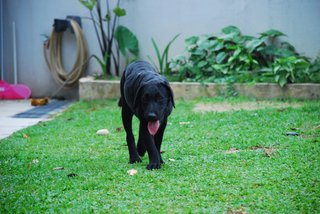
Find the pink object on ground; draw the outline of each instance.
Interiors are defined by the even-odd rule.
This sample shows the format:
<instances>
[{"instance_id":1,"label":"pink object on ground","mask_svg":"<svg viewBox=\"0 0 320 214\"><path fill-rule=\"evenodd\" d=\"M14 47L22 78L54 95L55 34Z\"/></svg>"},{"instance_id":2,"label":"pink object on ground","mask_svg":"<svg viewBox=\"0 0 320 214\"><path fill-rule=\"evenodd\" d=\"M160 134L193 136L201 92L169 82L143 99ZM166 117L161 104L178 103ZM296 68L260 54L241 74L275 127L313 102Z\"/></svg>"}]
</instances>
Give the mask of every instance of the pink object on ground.
<instances>
[{"instance_id":1,"label":"pink object on ground","mask_svg":"<svg viewBox=\"0 0 320 214\"><path fill-rule=\"evenodd\" d=\"M0 80L0 99L28 99L31 95L31 90L28 86L21 84L12 85L2 80Z\"/></svg>"}]
</instances>

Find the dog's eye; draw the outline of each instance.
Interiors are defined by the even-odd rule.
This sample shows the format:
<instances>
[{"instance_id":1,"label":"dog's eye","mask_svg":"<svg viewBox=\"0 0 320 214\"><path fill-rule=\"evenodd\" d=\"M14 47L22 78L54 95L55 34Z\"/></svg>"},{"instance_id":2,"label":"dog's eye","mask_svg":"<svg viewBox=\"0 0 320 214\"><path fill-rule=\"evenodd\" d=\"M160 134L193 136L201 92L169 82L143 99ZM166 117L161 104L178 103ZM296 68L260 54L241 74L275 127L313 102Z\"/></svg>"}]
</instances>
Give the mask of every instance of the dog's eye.
<instances>
[{"instance_id":1,"label":"dog's eye","mask_svg":"<svg viewBox=\"0 0 320 214\"><path fill-rule=\"evenodd\" d=\"M148 101L146 97L143 97L142 100L143 103L146 103Z\"/></svg>"},{"instance_id":2,"label":"dog's eye","mask_svg":"<svg viewBox=\"0 0 320 214\"><path fill-rule=\"evenodd\" d=\"M163 98L158 92L155 96L155 100L157 101L161 101L164 100L164 96Z\"/></svg>"},{"instance_id":3,"label":"dog's eye","mask_svg":"<svg viewBox=\"0 0 320 214\"><path fill-rule=\"evenodd\" d=\"M145 103L147 103L149 99L149 95L147 94L145 94L142 98L142 102Z\"/></svg>"}]
</instances>

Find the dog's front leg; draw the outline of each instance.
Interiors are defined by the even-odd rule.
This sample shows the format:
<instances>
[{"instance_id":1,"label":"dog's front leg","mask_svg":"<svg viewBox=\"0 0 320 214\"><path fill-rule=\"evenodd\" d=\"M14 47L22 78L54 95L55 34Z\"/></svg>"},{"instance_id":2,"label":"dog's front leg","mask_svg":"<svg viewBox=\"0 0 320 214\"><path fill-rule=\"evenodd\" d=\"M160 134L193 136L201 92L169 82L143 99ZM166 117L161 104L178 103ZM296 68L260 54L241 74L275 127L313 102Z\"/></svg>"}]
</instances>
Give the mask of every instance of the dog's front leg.
<instances>
[{"instance_id":1,"label":"dog's front leg","mask_svg":"<svg viewBox=\"0 0 320 214\"><path fill-rule=\"evenodd\" d=\"M156 147L159 154L161 164L165 163L164 162L161 156L161 146L163 138L163 136L167 123L167 118L165 118L160 127L157 133L154 137Z\"/></svg>"},{"instance_id":2,"label":"dog's front leg","mask_svg":"<svg viewBox=\"0 0 320 214\"><path fill-rule=\"evenodd\" d=\"M139 138L144 142L146 149L148 153L149 159L149 165L148 163L147 168L148 170L159 169L161 166L160 157L154 141L154 137L149 134L147 127L147 122L143 121L141 121L140 124L140 129Z\"/></svg>"},{"instance_id":3,"label":"dog's front leg","mask_svg":"<svg viewBox=\"0 0 320 214\"><path fill-rule=\"evenodd\" d=\"M137 152L134 137L132 130L132 122L133 114L125 104L122 108L122 120L124 128L126 132L126 139L129 152L129 163L131 164L139 162L141 162L141 160Z\"/></svg>"}]
</instances>

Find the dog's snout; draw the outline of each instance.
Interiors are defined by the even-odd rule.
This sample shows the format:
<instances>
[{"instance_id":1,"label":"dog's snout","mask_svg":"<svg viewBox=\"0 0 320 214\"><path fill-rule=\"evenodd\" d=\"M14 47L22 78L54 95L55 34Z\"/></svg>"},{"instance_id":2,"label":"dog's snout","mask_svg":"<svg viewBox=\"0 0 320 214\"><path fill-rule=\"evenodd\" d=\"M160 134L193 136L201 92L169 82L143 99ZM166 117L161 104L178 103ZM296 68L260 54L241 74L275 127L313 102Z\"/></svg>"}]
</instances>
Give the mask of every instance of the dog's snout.
<instances>
[{"instance_id":1,"label":"dog's snout","mask_svg":"<svg viewBox=\"0 0 320 214\"><path fill-rule=\"evenodd\" d=\"M156 121L157 119L157 115L154 113L152 112L148 114L147 119L149 121Z\"/></svg>"}]
</instances>

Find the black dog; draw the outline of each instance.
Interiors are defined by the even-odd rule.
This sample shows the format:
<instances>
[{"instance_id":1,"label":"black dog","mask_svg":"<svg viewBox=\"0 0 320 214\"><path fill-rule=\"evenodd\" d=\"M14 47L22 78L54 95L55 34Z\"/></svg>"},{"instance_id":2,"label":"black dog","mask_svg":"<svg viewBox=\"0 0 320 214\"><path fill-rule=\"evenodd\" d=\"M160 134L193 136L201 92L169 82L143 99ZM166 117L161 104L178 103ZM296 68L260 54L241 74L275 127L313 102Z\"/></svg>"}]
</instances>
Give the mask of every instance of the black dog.
<instances>
[{"instance_id":1,"label":"black dog","mask_svg":"<svg viewBox=\"0 0 320 214\"><path fill-rule=\"evenodd\" d=\"M121 79L120 88L121 92L121 96L119 104L122 108L122 120L126 133L126 139L129 151L130 164L131 163L141 162L140 156L144 155L147 150L150 161L146 168L150 170L160 168L163 161L161 157L160 150L164 132L167 124L167 118L170 114L174 105L173 93L168 82L164 77L157 73L153 67L149 63L142 61L138 61L130 64L125 70ZM132 129L132 120L134 114L140 121L140 125L138 143L136 147Z\"/></svg>"}]
</instances>

